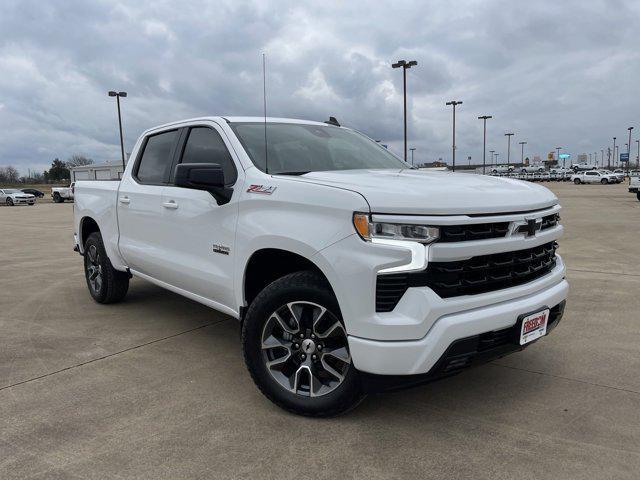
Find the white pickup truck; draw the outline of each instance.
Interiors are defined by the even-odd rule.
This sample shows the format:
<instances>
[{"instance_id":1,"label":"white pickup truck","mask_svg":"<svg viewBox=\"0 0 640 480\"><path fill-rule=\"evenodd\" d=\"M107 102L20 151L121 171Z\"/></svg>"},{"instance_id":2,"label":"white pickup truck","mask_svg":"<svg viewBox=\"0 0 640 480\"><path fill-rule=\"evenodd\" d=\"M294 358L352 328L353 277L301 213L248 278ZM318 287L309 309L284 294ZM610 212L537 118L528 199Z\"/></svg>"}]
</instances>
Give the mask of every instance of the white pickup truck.
<instances>
[{"instance_id":1,"label":"white pickup truck","mask_svg":"<svg viewBox=\"0 0 640 480\"><path fill-rule=\"evenodd\" d=\"M640 176L631 176L630 179L629 192L631 193L635 193L639 201L640 201Z\"/></svg>"},{"instance_id":2,"label":"white pickup truck","mask_svg":"<svg viewBox=\"0 0 640 480\"><path fill-rule=\"evenodd\" d=\"M74 192L75 182L73 182L67 187L55 187L51 188L51 194L52 198L55 203L62 203L66 200L74 200Z\"/></svg>"},{"instance_id":3,"label":"white pickup truck","mask_svg":"<svg viewBox=\"0 0 640 480\"><path fill-rule=\"evenodd\" d=\"M592 170L579 172L571 176L571 180L576 184L593 184L597 183L602 184L616 184L621 182L618 176L610 172L604 171Z\"/></svg>"},{"instance_id":4,"label":"white pickup truck","mask_svg":"<svg viewBox=\"0 0 640 480\"><path fill-rule=\"evenodd\" d=\"M247 368L260 390L276 404L292 412L314 416L337 415L355 406L365 394L434 380L521 349L548 333L562 318L568 290L563 261L555 252L561 232L558 199L548 189L535 184L486 176L415 170L371 139L338 123L251 117L208 117L174 123L147 130L137 141L121 181L77 181L74 210L75 248L83 255L87 287L96 302L111 303L124 299L131 276L139 277L238 319L242 324L242 347Z\"/></svg>"}]
</instances>

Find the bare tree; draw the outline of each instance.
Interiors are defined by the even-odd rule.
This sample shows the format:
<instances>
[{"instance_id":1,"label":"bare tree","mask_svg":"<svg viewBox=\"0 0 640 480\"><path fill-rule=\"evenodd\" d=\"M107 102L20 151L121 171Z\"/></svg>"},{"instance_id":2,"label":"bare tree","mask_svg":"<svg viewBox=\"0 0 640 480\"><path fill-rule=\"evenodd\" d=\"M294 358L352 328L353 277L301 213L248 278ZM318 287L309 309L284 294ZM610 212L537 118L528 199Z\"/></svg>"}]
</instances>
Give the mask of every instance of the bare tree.
<instances>
[{"instance_id":1,"label":"bare tree","mask_svg":"<svg viewBox=\"0 0 640 480\"><path fill-rule=\"evenodd\" d=\"M0 182L8 184L15 184L19 182L19 174L18 170L14 167L9 165L5 167L0 167Z\"/></svg>"},{"instance_id":2,"label":"bare tree","mask_svg":"<svg viewBox=\"0 0 640 480\"><path fill-rule=\"evenodd\" d=\"M73 154L66 162L67 168L73 168L73 167L89 165L93 164L94 162L92 159L79 154Z\"/></svg>"}]
</instances>

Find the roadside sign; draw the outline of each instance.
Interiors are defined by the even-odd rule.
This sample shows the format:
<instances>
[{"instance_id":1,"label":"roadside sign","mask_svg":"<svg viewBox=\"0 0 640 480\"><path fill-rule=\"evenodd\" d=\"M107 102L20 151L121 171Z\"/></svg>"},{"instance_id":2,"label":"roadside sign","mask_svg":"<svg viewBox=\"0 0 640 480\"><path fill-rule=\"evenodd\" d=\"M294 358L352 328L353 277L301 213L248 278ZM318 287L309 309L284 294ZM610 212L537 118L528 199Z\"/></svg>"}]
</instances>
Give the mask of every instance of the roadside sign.
<instances>
[{"instance_id":1,"label":"roadside sign","mask_svg":"<svg viewBox=\"0 0 640 480\"><path fill-rule=\"evenodd\" d=\"M620 153L620 162L628 162L629 160L629 154L627 153Z\"/></svg>"}]
</instances>

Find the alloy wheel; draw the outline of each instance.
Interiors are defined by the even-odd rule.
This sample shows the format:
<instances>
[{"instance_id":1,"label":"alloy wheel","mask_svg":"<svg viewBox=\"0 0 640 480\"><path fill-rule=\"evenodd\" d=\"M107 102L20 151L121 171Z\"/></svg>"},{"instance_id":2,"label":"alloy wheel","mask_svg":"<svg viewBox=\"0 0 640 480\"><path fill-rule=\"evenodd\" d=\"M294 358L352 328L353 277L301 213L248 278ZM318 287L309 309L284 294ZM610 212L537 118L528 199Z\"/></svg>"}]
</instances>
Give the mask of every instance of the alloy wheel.
<instances>
[{"instance_id":1,"label":"alloy wheel","mask_svg":"<svg viewBox=\"0 0 640 480\"><path fill-rule=\"evenodd\" d=\"M100 255L96 246L91 244L86 254L88 259L87 274L90 285L92 289L95 293L99 293L101 289L103 280L102 273L102 266L100 262Z\"/></svg>"},{"instance_id":2,"label":"alloy wheel","mask_svg":"<svg viewBox=\"0 0 640 480\"><path fill-rule=\"evenodd\" d=\"M307 397L319 397L334 391L344 380L351 363L346 333L340 320L323 306L308 301L294 301L281 306L270 315L263 328L261 339L263 361L272 378L281 386L292 393Z\"/></svg>"}]
</instances>

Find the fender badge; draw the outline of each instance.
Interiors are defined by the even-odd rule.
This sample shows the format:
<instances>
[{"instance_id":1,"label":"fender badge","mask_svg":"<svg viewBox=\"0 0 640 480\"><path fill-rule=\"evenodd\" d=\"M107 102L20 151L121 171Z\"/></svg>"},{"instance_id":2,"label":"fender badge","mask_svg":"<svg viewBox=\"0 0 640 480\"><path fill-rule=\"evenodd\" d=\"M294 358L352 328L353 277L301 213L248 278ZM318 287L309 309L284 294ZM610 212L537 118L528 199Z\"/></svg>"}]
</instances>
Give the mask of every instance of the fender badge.
<instances>
[{"instance_id":1,"label":"fender badge","mask_svg":"<svg viewBox=\"0 0 640 480\"><path fill-rule=\"evenodd\" d=\"M254 193L261 194L270 195L275 191L277 187L276 186L272 186L258 185L253 184L252 186L251 184L247 190L247 193Z\"/></svg>"}]
</instances>

